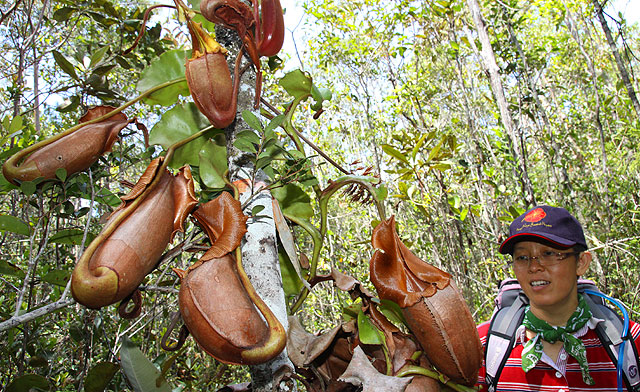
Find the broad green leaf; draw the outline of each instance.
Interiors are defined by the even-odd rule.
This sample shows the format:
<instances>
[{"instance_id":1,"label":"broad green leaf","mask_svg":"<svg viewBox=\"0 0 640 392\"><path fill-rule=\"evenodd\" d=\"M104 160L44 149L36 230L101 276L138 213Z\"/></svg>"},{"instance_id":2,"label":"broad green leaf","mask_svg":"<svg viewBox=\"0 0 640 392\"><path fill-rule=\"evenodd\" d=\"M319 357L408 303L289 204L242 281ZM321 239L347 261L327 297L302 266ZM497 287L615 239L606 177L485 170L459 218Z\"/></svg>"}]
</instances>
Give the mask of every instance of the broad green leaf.
<instances>
[{"instance_id":1,"label":"broad green leaf","mask_svg":"<svg viewBox=\"0 0 640 392\"><path fill-rule=\"evenodd\" d=\"M386 199L388 195L388 191L386 187L382 183L374 188L375 195L377 199L378 200L382 202Z\"/></svg>"},{"instance_id":2,"label":"broad green leaf","mask_svg":"<svg viewBox=\"0 0 640 392\"><path fill-rule=\"evenodd\" d=\"M252 128L257 131L262 131L263 129L262 123L259 119L252 111L248 110L244 110L242 113L242 117L247 124Z\"/></svg>"},{"instance_id":3,"label":"broad green leaf","mask_svg":"<svg viewBox=\"0 0 640 392\"><path fill-rule=\"evenodd\" d=\"M99 64L102 60L109 49L111 47L108 45L106 45L91 54L91 60L89 63L89 68L92 68Z\"/></svg>"},{"instance_id":4,"label":"broad green leaf","mask_svg":"<svg viewBox=\"0 0 640 392\"><path fill-rule=\"evenodd\" d=\"M57 51L53 51L52 53L55 61L58 65L63 71L74 79L78 80L78 77L74 67L72 64L64 55Z\"/></svg>"},{"instance_id":5,"label":"broad green leaf","mask_svg":"<svg viewBox=\"0 0 640 392\"><path fill-rule=\"evenodd\" d=\"M312 96L315 102L311 107L312 110L316 111L321 109L325 100L331 100L332 96L331 90L326 88L319 88L313 85L311 91Z\"/></svg>"},{"instance_id":6,"label":"broad green leaf","mask_svg":"<svg viewBox=\"0 0 640 392\"><path fill-rule=\"evenodd\" d=\"M95 51L91 56L89 68L93 68L101 62L107 52L110 48L110 44L105 46Z\"/></svg>"},{"instance_id":7,"label":"broad green leaf","mask_svg":"<svg viewBox=\"0 0 640 392\"><path fill-rule=\"evenodd\" d=\"M427 159L428 161L432 161L433 160L438 156L442 146L442 144L444 140L441 140L430 152Z\"/></svg>"},{"instance_id":8,"label":"broad green leaf","mask_svg":"<svg viewBox=\"0 0 640 392\"><path fill-rule=\"evenodd\" d=\"M8 133L13 133L18 131L22 129L24 125L23 124L23 117L19 115L12 118L8 131L10 132Z\"/></svg>"},{"instance_id":9,"label":"broad green leaf","mask_svg":"<svg viewBox=\"0 0 640 392\"><path fill-rule=\"evenodd\" d=\"M464 221L469 211L469 209L470 208L466 207L460 212L460 220L463 221Z\"/></svg>"},{"instance_id":10,"label":"broad green leaf","mask_svg":"<svg viewBox=\"0 0 640 392\"><path fill-rule=\"evenodd\" d=\"M32 181L25 181L20 184L20 188L23 193L27 196L33 195L35 193L36 189L36 184Z\"/></svg>"},{"instance_id":11,"label":"broad green leaf","mask_svg":"<svg viewBox=\"0 0 640 392\"><path fill-rule=\"evenodd\" d=\"M90 368L84 381L84 388L85 392L103 392L109 383L120 368L118 365L110 362L101 362Z\"/></svg>"},{"instance_id":12,"label":"broad green leaf","mask_svg":"<svg viewBox=\"0 0 640 392\"><path fill-rule=\"evenodd\" d=\"M392 301L384 299L380 299L380 304L378 309L384 314L387 319L396 325L403 325L401 324L407 325L401 309L399 305Z\"/></svg>"},{"instance_id":13,"label":"broad green leaf","mask_svg":"<svg viewBox=\"0 0 640 392\"><path fill-rule=\"evenodd\" d=\"M148 360L135 344L125 337L120 352L122 370L135 392L171 392L171 389L163 378L159 386L156 385L156 381L161 375L160 371L156 368L150 360Z\"/></svg>"},{"instance_id":14,"label":"broad green leaf","mask_svg":"<svg viewBox=\"0 0 640 392\"><path fill-rule=\"evenodd\" d=\"M137 85L137 90L141 93L164 83L179 79L185 77L185 62L189 52L182 50L172 50L164 53L142 72L141 77ZM186 96L190 94L186 80L172 85L155 92L145 99L145 102L152 105L170 106L177 102L180 95Z\"/></svg>"},{"instance_id":15,"label":"broad green leaf","mask_svg":"<svg viewBox=\"0 0 640 392\"><path fill-rule=\"evenodd\" d=\"M67 173L66 169L61 167L61 168L56 169L55 173L57 178L61 180L61 181L65 181L67 177Z\"/></svg>"},{"instance_id":16,"label":"broad green leaf","mask_svg":"<svg viewBox=\"0 0 640 392\"><path fill-rule=\"evenodd\" d=\"M199 172L201 180L208 188L217 189L221 189L225 187L225 182L223 176L228 168L227 161L226 139L224 134L218 134L206 142L199 153Z\"/></svg>"},{"instance_id":17,"label":"broad green leaf","mask_svg":"<svg viewBox=\"0 0 640 392\"><path fill-rule=\"evenodd\" d=\"M42 390L46 391L50 390L50 385L46 378L40 375L34 374L26 374L15 379L9 384L5 390L5 392L28 392Z\"/></svg>"},{"instance_id":18,"label":"broad green leaf","mask_svg":"<svg viewBox=\"0 0 640 392\"><path fill-rule=\"evenodd\" d=\"M14 265L6 261L2 260L0 260L0 275L12 276L20 278L24 278L26 274L21 269Z\"/></svg>"},{"instance_id":19,"label":"broad green leaf","mask_svg":"<svg viewBox=\"0 0 640 392\"><path fill-rule=\"evenodd\" d=\"M348 322L354 319L357 319L360 312L361 312L362 304L360 299L358 298L355 302L345 307L343 307L342 311L343 319L347 322Z\"/></svg>"},{"instance_id":20,"label":"broad green leaf","mask_svg":"<svg viewBox=\"0 0 640 392\"><path fill-rule=\"evenodd\" d=\"M71 16L74 13L78 10L77 8L69 7L63 7L56 10L53 15L53 19L58 22L63 22L68 20Z\"/></svg>"},{"instance_id":21,"label":"broad green leaf","mask_svg":"<svg viewBox=\"0 0 640 392\"><path fill-rule=\"evenodd\" d=\"M26 236L30 236L30 228L28 224L18 218L14 217L15 216L0 214L0 231L7 231Z\"/></svg>"},{"instance_id":22,"label":"broad green leaf","mask_svg":"<svg viewBox=\"0 0 640 392\"><path fill-rule=\"evenodd\" d=\"M256 144L260 144L260 138L254 131L250 130L243 130L245 131L241 131L236 134L236 139L246 139L248 142Z\"/></svg>"},{"instance_id":23,"label":"broad green leaf","mask_svg":"<svg viewBox=\"0 0 640 392\"><path fill-rule=\"evenodd\" d=\"M256 205L251 211L251 216L255 216L259 214L265 207L262 205Z\"/></svg>"},{"instance_id":24,"label":"broad green leaf","mask_svg":"<svg viewBox=\"0 0 640 392\"><path fill-rule=\"evenodd\" d=\"M295 296L299 294L303 287L303 285L298 274L296 270L283 247L279 246L278 249L278 254L283 287L286 296L289 297Z\"/></svg>"},{"instance_id":25,"label":"broad green leaf","mask_svg":"<svg viewBox=\"0 0 640 392\"><path fill-rule=\"evenodd\" d=\"M395 158L408 165L409 161L405 155L401 153L401 152L390 145L386 144L382 144L381 147L383 151L384 152L388 155L389 155Z\"/></svg>"},{"instance_id":26,"label":"broad green leaf","mask_svg":"<svg viewBox=\"0 0 640 392\"><path fill-rule=\"evenodd\" d=\"M312 217L314 213L310 203L310 197L301 188L294 184L287 184L285 186L273 189L272 192L273 196L277 199L280 204L282 211L285 216L293 216L302 219L308 219Z\"/></svg>"},{"instance_id":27,"label":"broad green leaf","mask_svg":"<svg viewBox=\"0 0 640 392\"><path fill-rule=\"evenodd\" d=\"M272 131L276 129L276 128L280 126L286 117L284 114L280 114L271 119L267 126L265 128L265 137Z\"/></svg>"},{"instance_id":28,"label":"broad green leaf","mask_svg":"<svg viewBox=\"0 0 640 392\"><path fill-rule=\"evenodd\" d=\"M365 344L371 344L378 345L384 343L384 339L381 331L377 328L372 323L362 310L358 314L357 322L358 328L358 333L360 341Z\"/></svg>"},{"instance_id":29,"label":"broad green leaf","mask_svg":"<svg viewBox=\"0 0 640 392\"><path fill-rule=\"evenodd\" d=\"M288 73L281 79L280 79L279 83L288 93L296 98L300 98L311 94L312 82L312 78L302 71L298 69Z\"/></svg>"},{"instance_id":30,"label":"broad green leaf","mask_svg":"<svg viewBox=\"0 0 640 392\"><path fill-rule=\"evenodd\" d=\"M244 131L239 133L236 139L233 144L238 150L250 153L250 154L254 154L258 152L258 147L257 149L256 144L260 144L260 138L256 134L251 131ZM257 142L254 141L257 140Z\"/></svg>"},{"instance_id":31,"label":"broad green leaf","mask_svg":"<svg viewBox=\"0 0 640 392\"><path fill-rule=\"evenodd\" d=\"M42 277L41 280L48 283L59 286L65 287L71 275L71 271L63 270L55 270L49 272Z\"/></svg>"},{"instance_id":32,"label":"broad green leaf","mask_svg":"<svg viewBox=\"0 0 640 392\"><path fill-rule=\"evenodd\" d=\"M95 200L96 202L114 207L120 206L121 202L120 198L115 194L109 190L105 188L101 188L97 193L96 191ZM90 200L90 195L84 195L82 196Z\"/></svg>"},{"instance_id":33,"label":"broad green leaf","mask_svg":"<svg viewBox=\"0 0 640 392\"><path fill-rule=\"evenodd\" d=\"M196 133L210 125L208 120L197 108L194 103L184 103L176 106L163 114L159 122L154 125L150 132L149 144L160 145L166 150L172 145ZM170 164L174 168L180 167L186 164L194 166L199 166L199 153L202 149L207 141L207 137L210 137L222 131L213 130L202 137L196 139L177 149Z\"/></svg>"},{"instance_id":34,"label":"broad green leaf","mask_svg":"<svg viewBox=\"0 0 640 392\"><path fill-rule=\"evenodd\" d=\"M425 140L428 134L427 133L423 133L414 147L411 154L412 159L415 159L416 156L418 151L421 150Z\"/></svg>"},{"instance_id":35,"label":"broad green leaf","mask_svg":"<svg viewBox=\"0 0 640 392\"><path fill-rule=\"evenodd\" d=\"M80 229L64 229L57 232L57 233L50 237L49 242L52 243L64 244L75 245L81 245L84 234L84 230ZM86 240L86 244L90 243L96 236L88 231Z\"/></svg>"}]
</instances>

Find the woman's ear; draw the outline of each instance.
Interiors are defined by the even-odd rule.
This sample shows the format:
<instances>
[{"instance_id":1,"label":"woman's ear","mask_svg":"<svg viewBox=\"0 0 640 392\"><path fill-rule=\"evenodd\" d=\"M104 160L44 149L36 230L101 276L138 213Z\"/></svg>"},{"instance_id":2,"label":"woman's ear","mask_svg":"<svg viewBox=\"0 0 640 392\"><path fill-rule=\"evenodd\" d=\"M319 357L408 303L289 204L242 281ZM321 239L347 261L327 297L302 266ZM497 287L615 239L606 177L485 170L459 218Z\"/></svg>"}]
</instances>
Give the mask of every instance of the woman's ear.
<instances>
[{"instance_id":1,"label":"woman's ear","mask_svg":"<svg viewBox=\"0 0 640 392\"><path fill-rule=\"evenodd\" d=\"M580 253L577 263L577 270L576 272L578 276L580 276L584 275L587 271L592 260L592 254L588 251L583 251L585 252Z\"/></svg>"}]
</instances>

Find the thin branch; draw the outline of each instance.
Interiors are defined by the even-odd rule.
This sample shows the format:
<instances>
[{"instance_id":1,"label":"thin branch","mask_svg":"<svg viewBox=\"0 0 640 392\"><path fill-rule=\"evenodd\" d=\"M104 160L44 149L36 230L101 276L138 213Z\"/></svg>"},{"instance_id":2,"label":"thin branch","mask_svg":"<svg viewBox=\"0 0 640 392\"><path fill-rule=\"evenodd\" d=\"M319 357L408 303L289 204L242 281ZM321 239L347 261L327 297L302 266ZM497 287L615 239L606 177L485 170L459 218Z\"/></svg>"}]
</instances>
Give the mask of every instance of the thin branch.
<instances>
[{"instance_id":1,"label":"thin branch","mask_svg":"<svg viewBox=\"0 0 640 392\"><path fill-rule=\"evenodd\" d=\"M301 139L306 143L321 156L337 169L345 174L352 174L352 173L343 168L336 162L332 159L318 147L312 142L308 139L298 130L294 126L292 128L296 133L300 139ZM277 115L283 114L281 112L267 101L261 98L262 103L264 103L271 111Z\"/></svg>"},{"instance_id":2,"label":"thin branch","mask_svg":"<svg viewBox=\"0 0 640 392\"><path fill-rule=\"evenodd\" d=\"M28 313L23 314L18 316L14 316L7 320L0 323L0 332L7 330L35 319L41 316L51 313L67 306L75 303L75 300L72 298L65 298L67 299L62 299L39 308Z\"/></svg>"},{"instance_id":3,"label":"thin branch","mask_svg":"<svg viewBox=\"0 0 640 392\"><path fill-rule=\"evenodd\" d=\"M0 26L8 16L16 10L21 1L22 0L17 0L15 4L5 13L1 13L0 11L1 16L0 19Z\"/></svg>"}]
</instances>

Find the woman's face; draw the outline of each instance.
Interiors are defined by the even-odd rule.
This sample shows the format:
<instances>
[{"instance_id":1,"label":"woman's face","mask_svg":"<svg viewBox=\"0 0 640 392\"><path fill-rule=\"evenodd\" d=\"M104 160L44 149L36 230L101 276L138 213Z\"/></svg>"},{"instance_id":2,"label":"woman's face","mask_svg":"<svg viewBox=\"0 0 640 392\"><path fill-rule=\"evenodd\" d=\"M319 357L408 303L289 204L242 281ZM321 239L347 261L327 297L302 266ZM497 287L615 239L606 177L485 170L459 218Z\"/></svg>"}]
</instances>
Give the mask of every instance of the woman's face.
<instances>
[{"instance_id":1,"label":"woman's face","mask_svg":"<svg viewBox=\"0 0 640 392\"><path fill-rule=\"evenodd\" d=\"M559 249L536 242L524 241L517 243L514 247L513 258L514 262L513 266L514 272L525 294L529 298L532 311L536 316L545 319L545 315L554 315L554 320L560 314L570 317L577 306L577 277L585 273L591 260L591 255L587 252L578 253L570 249Z\"/></svg>"}]
</instances>

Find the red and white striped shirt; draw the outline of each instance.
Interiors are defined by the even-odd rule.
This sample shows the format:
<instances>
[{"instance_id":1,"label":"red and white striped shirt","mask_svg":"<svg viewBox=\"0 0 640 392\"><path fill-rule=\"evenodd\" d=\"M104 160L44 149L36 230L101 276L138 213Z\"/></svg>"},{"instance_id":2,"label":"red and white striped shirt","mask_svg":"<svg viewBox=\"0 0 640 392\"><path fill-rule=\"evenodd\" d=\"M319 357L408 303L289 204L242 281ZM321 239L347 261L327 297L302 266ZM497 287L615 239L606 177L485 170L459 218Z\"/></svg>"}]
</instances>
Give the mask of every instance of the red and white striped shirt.
<instances>
[{"instance_id":1,"label":"red and white striped shirt","mask_svg":"<svg viewBox=\"0 0 640 392\"><path fill-rule=\"evenodd\" d=\"M497 386L496 392L524 392L528 391L555 392L577 392L588 391L613 392L617 391L617 373L615 365L610 358L601 343L594 330L597 320L592 318L583 328L573 334L581 339L586 348L590 374L595 382L593 387L584 383L578 362L561 349L556 363L544 352L541 359L532 370L526 373L521 368L521 355L524 343L528 340L523 327L516 331L516 343L500 375ZM640 325L630 321L630 332L635 342L638 352L640 352ZM490 322L484 322L477 327L482 345L485 349ZM479 374L477 385L482 392L486 390L484 359Z\"/></svg>"}]
</instances>

